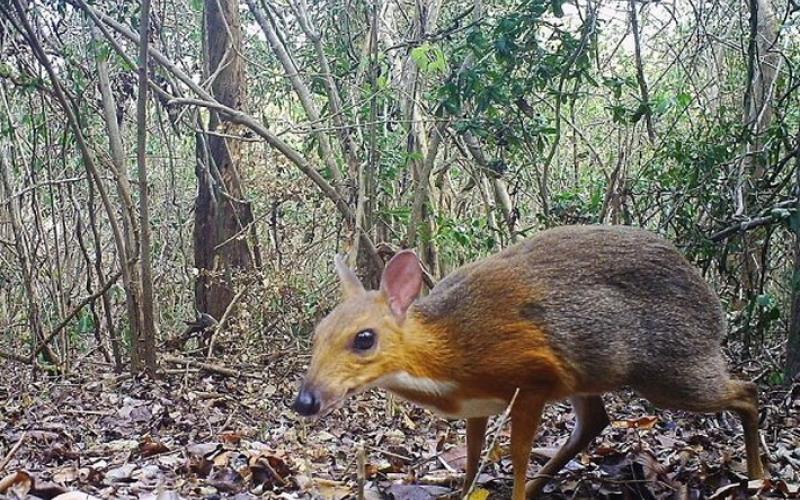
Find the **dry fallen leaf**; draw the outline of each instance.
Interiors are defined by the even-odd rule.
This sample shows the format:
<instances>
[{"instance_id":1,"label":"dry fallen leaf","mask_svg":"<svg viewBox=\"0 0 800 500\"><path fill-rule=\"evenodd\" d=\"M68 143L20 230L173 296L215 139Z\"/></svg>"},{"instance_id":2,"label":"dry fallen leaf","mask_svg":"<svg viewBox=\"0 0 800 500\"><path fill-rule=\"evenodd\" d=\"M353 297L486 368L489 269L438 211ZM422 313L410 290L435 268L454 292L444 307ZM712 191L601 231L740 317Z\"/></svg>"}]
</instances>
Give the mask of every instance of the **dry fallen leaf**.
<instances>
[{"instance_id":1,"label":"dry fallen leaf","mask_svg":"<svg viewBox=\"0 0 800 500\"><path fill-rule=\"evenodd\" d=\"M25 471L17 471L8 475L1 480L0 481L0 494L5 494L10 491L19 497L25 497L34 485L34 480L32 476Z\"/></svg>"},{"instance_id":2,"label":"dry fallen leaf","mask_svg":"<svg viewBox=\"0 0 800 500\"><path fill-rule=\"evenodd\" d=\"M340 482L334 481L316 481L315 495L316 494L327 500L338 500L348 496L351 492L350 488Z\"/></svg>"},{"instance_id":3,"label":"dry fallen leaf","mask_svg":"<svg viewBox=\"0 0 800 500\"><path fill-rule=\"evenodd\" d=\"M161 442L155 440L149 436L146 436L143 441L139 442L138 448L139 454L143 457L148 457L159 454L168 452L169 448Z\"/></svg>"},{"instance_id":4,"label":"dry fallen leaf","mask_svg":"<svg viewBox=\"0 0 800 500\"><path fill-rule=\"evenodd\" d=\"M510 456L510 451L508 447L501 446L499 442L495 442L493 446L489 451L487 455L487 460L492 463L496 463L501 461L505 456Z\"/></svg>"},{"instance_id":5,"label":"dry fallen leaf","mask_svg":"<svg viewBox=\"0 0 800 500\"><path fill-rule=\"evenodd\" d=\"M241 440L241 434L231 431L227 431L220 434L220 441L223 443L233 445L238 445Z\"/></svg>"},{"instance_id":6,"label":"dry fallen leaf","mask_svg":"<svg viewBox=\"0 0 800 500\"><path fill-rule=\"evenodd\" d=\"M263 485L270 488L276 485L285 486L291 485L287 479L292 475L292 471L286 462L276 456L268 455L261 455L250 458L250 470L252 474L252 481L256 484Z\"/></svg>"},{"instance_id":7,"label":"dry fallen leaf","mask_svg":"<svg viewBox=\"0 0 800 500\"><path fill-rule=\"evenodd\" d=\"M554 447L546 448L536 447L538 448L533 448L531 452L532 456L545 459L549 459L553 457L557 452L561 448Z\"/></svg>"},{"instance_id":8,"label":"dry fallen leaf","mask_svg":"<svg viewBox=\"0 0 800 500\"><path fill-rule=\"evenodd\" d=\"M658 417L654 416L644 416L634 419L618 420L612 421L612 427L616 428L631 429L653 429L658 421Z\"/></svg>"},{"instance_id":9,"label":"dry fallen leaf","mask_svg":"<svg viewBox=\"0 0 800 500\"><path fill-rule=\"evenodd\" d=\"M222 492L227 493L236 493L242 488L243 482L242 476L236 471L228 467L224 467L215 471L207 480L207 483Z\"/></svg>"},{"instance_id":10,"label":"dry fallen leaf","mask_svg":"<svg viewBox=\"0 0 800 500\"><path fill-rule=\"evenodd\" d=\"M197 456L202 456L207 457L221 449L220 443L214 442L209 442L205 443L197 443L189 445L185 448L190 455Z\"/></svg>"},{"instance_id":11,"label":"dry fallen leaf","mask_svg":"<svg viewBox=\"0 0 800 500\"><path fill-rule=\"evenodd\" d=\"M70 466L63 467L55 471L52 475L53 480L58 483L64 484L72 482L76 480L79 476L79 471L74 465L68 465Z\"/></svg>"},{"instance_id":12,"label":"dry fallen leaf","mask_svg":"<svg viewBox=\"0 0 800 500\"><path fill-rule=\"evenodd\" d=\"M729 484L721 487L716 490L712 495L708 497L711 500L722 498L726 498L730 495L735 491L740 489L739 484L733 483L734 484Z\"/></svg>"},{"instance_id":13,"label":"dry fallen leaf","mask_svg":"<svg viewBox=\"0 0 800 500\"><path fill-rule=\"evenodd\" d=\"M81 492L75 491L70 491L52 498L52 500L100 500L99 498L89 494Z\"/></svg>"},{"instance_id":14,"label":"dry fallen leaf","mask_svg":"<svg viewBox=\"0 0 800 500\"><path fill-rule=\"evenodd\" d=\"M452 447L441 454L441 458L447 462L451 467L458 470L463 470L466 466L467 450L465 444Z\"/></svg>"},{"instance_id":15,"label":"dry fallen leaf","mask_svg":"<svg viewBox=\"0 0 800 500\"><path fill-rule=\"evenodd\" d=\"M133 463L128 463L121 466L114 468L110 470L106 473L106 477L112 481L125 481L130 479L133 472L137 467L137 465Z\"/></svg>"},{"instance_id":16,"label":"dry fallen leaf","mask_svg":"<svg viewBox=\"0 0 800 500\"><path fill-rule=\"evenodd\" d=\"M450 493L449 489L440 486L422 485L392 484L389 489L390 494L394 500L432 500L438 497Z\"/></svg>"}]
</instances>

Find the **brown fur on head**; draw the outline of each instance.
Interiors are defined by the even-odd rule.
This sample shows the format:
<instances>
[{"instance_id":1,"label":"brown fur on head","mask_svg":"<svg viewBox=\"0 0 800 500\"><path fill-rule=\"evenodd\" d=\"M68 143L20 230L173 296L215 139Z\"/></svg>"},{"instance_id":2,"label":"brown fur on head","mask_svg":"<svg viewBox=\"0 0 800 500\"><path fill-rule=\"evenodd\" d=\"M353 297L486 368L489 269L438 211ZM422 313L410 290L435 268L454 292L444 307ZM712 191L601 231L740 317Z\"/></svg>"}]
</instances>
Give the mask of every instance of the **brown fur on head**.
<instances>
[{"instance_id":1,"label":"brown fur on head","mask_svg":"<svg viewBox=\"0 0 800 500\"><path fill-rule=\"evenodd\" d=\"M404 368L403 358L407 346L406 317L409 308L419 294L422 282L421 271L417 258L412 251L403 251L394 256L384 270L379 291L366 291L356 276L340 256L335 258L335 268L342 284L343 300L317 326L314 336L314 345L311 363L294 406L300 414L309 416L332 409L347 397L377 384L380 378Z\"/></svg>"}]
</instances>

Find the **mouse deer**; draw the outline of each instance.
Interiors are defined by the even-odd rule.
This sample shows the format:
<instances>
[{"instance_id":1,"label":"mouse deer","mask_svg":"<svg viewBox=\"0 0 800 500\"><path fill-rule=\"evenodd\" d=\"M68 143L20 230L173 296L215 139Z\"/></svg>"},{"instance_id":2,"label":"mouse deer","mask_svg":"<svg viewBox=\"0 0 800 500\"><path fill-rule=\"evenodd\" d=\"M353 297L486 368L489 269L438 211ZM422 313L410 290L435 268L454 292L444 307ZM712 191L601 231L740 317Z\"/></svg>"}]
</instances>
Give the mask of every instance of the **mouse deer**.
<instances>
[{"instance_id":1,"label":"mouse deer","mask_svg":"<svg viewBox=\"0 0 800 500\"><path fill-rule=\"evenodd\" d=\"M513 499L533 498L570 459L590 444L610 422L600 395L628 386L659 407L700 412L734 411L742 421L749 476L753 480L764 476L759 450L757 389L754 383L732 379L727 370L720 345L726 326L719 298L672 244L649 231L624 226L566 226L545 231L489 257L457 269L421 298L422 270L413 251L400 251L386 264L378 290L365 290L353 271L338 257L334 263L343 288L342 302L316 326L312 360L293 408L304 416L326 413L351 395L376 386L451 418L467 419L466 489L477 473L488 417L504 412L511 401L511 457L514 470ZM527 472L532 444L545 403L570 399L577 420L568 440L526 486Z\"/></svg>"}]
</instances>

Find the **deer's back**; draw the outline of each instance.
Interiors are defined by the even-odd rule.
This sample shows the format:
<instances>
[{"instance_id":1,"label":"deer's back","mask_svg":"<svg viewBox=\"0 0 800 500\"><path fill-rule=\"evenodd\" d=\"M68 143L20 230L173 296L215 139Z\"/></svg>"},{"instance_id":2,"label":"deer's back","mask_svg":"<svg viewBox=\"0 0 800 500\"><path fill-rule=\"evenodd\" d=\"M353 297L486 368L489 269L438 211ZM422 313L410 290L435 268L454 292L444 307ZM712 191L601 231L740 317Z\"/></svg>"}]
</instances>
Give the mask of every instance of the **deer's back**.
<instances>
[{"instance_id":1,"label":"deer's back","mask_svg":"<svg viewBox=\"0 0 800 500\"><path fill-rule=\"evenodd\" d=\"M468 343L480 338L481 349L487 350L487 338L500 322L528 322L545 333L553 350L579 374L579 392L601 392L625 385L646 387L650 381L678 379L691 363L705 363L716 371L722 362L719 345L724 328L724 319L718 298L698 273L670 242L648 231L624 226L566 226L546 231L488 258L460 268L441 282L416 307L434 322L437 317L451 325L458 325L457 341Z\"/></svg>"}]
</instances>

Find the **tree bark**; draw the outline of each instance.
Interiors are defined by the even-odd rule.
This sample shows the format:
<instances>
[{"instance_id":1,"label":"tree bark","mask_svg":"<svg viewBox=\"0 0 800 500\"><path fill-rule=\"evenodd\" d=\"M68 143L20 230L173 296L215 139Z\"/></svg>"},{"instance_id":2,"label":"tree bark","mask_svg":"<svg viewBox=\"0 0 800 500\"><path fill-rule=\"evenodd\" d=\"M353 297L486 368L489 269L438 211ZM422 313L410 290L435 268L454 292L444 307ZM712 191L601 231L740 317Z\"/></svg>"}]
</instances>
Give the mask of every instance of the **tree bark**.
<instances>
[{"instance_id":1,"label":"tree bark","mask_svg":"<svg viewBox=\"0 0 800 500\"><path fill-rule=\"evenodd\" d=\"M239 128L224 114L211 109L207 134L199 133L197 139L197 167L198 191L195 203L194 256L199 273L195 286L195 301L197 310L218 319L225 313L234 296L232 279L235 271L254 268L256 247L251 248L248 238L253 218L250 204L243 200L242 180L238 168L241 142L225 138L239 134ZM205 39L208 75L212 76L211 89L215 100L229 108L241 109L245 98L244 62L241 55L242 36L237 2L233 0L205 0Z\"/></svg>"},{"instance_id":2,"label":"tree bark","mask_svg":"<svg viewBox=\"0 0 800 500\"><path fill-rule=\"evenodd\" d=\"M747 51L747 79L743 102L743 125L747 132L744 139L744 153L737 176L734 202L737 216L741 217L760 205L758 198L759 187L763 182L766 171L765 165L767 156L765 152L766 134L773 117L772 96L781 59L773 46L777 42L778 30L769 2L762 0L749 0L748 5L750 12L749 25L750 29ZM766 246L759 243L763 235L758 231L750 231L742 236L740 259L740 290L738 308L744 309L749 317L754 309L752 303L763 285L761 264ZM754 332L749 327L744 332L744 347L747 354Z\"/></svg>"},{"instance_id":3,"label":"tree bark","mask_svg":"<svg viewBox=\"0 0 800 500\"><path fill-rule=\"evenodd\" d=\"M131 368L133 372L144 372L154 378L157 370L155 347L156 330L155 325L151 257L151 236L149 216L149 200L146 159L148 76L148 55L150 16L150 0L143 0L141 9L137 109L137 165L139 196L140 256L141 282L141 294L142 320L141 329L132 347Z\"/></svg>"},{"instance_id":4,"label":"tree bark","mask_svg":"<svg viewBox=\"0 0 800 500\"><path fill-rule=\"evenodd\" d=\"M796 223L793 227L794 237L794 266L791 281L792 298L791 303L791 315L788 332L785 371L785 381L790 384L796 377L800 376L800 223ZM795 188L800 190L800 152L795 156ZM795 220L800 216L800 192L798 192L796 207ZM800 144L800 133L796 139Z\"/></svg>"}]
</instances>

